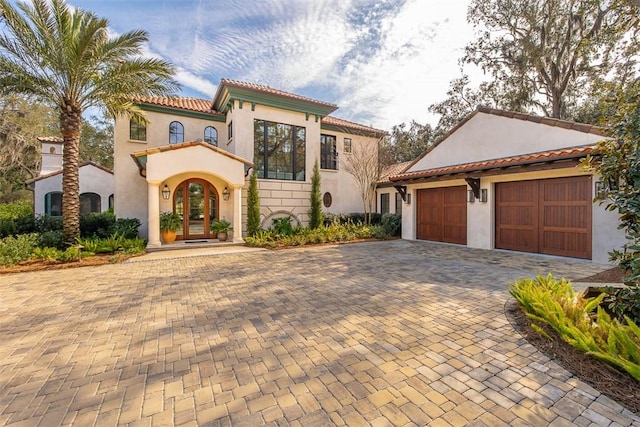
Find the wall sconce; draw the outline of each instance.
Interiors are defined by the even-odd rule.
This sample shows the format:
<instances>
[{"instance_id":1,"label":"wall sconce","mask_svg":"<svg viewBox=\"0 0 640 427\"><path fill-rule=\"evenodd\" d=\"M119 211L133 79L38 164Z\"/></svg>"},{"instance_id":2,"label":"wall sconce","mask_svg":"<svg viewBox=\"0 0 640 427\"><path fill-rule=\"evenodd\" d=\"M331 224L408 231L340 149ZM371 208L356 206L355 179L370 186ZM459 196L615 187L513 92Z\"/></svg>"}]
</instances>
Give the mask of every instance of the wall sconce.
<instances>
[{"instance_id":1,"label":"wall sconce","mask_svg":"<svg viewBox=\"0 0 640 427\"><path fill-rule=\"evenodd\" d=\"M407 193L406 196L406 204L409 205L411 204L411 193Z\"/></svg>"},{"instance_id":2,"label":"wall sconce","mask_svg":"<svg viewBox=\"0 0 640 427\"><path fill-rule=\"evenodd\" d=\"M600 181L596 181L595 185L595 189L596 197L603 197L605 192L605 187L604 182Z\"/></svg>"},{"instance_id":3,"label":"wall sconce","mask_svg":"<svg viewBox=\"0 0 640 427\"><path fill-rule=\"evenodd\" d=\"M488 200L488 190L486 189L481 189L480 196L480 200L482 203L486 203Z\"/></svg>"},{"instance_id":4,"label":"wall sconce","mask_svg":"<svg viewBox=\"0 0 640 427\"><path fill-rule=\"evenodd\" d=\"M165 184L162 190L162 196L164 200L168 200L170 197L170 190L167 184Z\"/></svg>"},{"instance_id":5,"label":"wall sconce","mask_svg":"<svg viewBox=\"0 0 640 427\"><path fill-rule=\"evenodd\" d=\"M474 203L475 201L475 197L474 190L468 190L468 202L470 203Z\"/></svg>"},{"instance_id":6,"label":"wall sconce","mask_svg":"<svg viewBox=\"0 0 640 427\"><path fill-rule=\"evenodd\" d=\"M223 199L224 201L228 201L230 197L230 192L228 188L229 187L225 187L222 193Z\"/></svg>"}]
</instances>

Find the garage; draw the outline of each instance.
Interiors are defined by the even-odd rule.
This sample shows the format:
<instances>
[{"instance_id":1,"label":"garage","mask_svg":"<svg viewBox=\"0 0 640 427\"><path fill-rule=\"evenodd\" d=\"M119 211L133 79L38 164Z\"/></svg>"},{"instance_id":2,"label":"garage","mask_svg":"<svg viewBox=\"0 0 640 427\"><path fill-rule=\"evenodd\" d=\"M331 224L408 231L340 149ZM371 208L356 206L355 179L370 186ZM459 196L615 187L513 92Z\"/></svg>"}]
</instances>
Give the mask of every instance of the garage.
<instances>
[{"instance_id":1,"label":"garage","mask_svg":"<svg viewBox=\"0 0 640 427\"><path fill-rule=\"evenodd\" d=\"M422 189L417 191L417 225L416 238L418 239L461 244L467 244L467 218L466 195L466 186L447 187Z\"/></svg>"},{"instance_id":2,"label":"garage","mask_svg":"<svg viewBox=\"0 0 640 427\"><path fill-rule=\"evenodd\" d=\"M588 259L592 258L592 197L590 176L498 183L496 185L496 248Z\"/></svg>"}]
</instances>

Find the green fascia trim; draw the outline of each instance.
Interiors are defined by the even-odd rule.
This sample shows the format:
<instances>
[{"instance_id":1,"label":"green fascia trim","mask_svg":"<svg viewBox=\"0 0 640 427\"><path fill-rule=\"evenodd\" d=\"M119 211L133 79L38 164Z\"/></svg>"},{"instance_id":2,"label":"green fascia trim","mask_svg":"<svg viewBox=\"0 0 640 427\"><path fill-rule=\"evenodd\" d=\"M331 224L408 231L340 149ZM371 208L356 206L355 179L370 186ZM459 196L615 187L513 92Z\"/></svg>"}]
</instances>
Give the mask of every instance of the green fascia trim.
<instances>
[{"instance_id":1,"label":"green fascia trim","mask_svg":"<svg viewBox=\"0 0 640 427\"><path fill-rule=\"evenodd\" d=\"M138 104L140 108L146 111L169 114L173 115L194 118L203 119L216 122L226 122L226 116L221 116L213 115L195 111L181 109L163 106L159 106L154 104L146 104Z\"/></svg>"},{"instance_id":2,"label":"green fascia trim","mask_svg":"<svg viewBox=\"0 0 640 427\"><path fill-rule=\"evenodd\" d=\"M353 129L346 127L327 124L321 123L321 130L327 130L344 133L355 135L365 136L372 137L378 137L382 136L377 132L371 131L366 131Z\"/></svg>"},{"instance_id":3,"label":"green fascia trim","mask_svg":"<svg viewBox=\"0 0 640 427\"><path fill-rule=\"evenodd\" d=\"M224 92L220 100L215 103L220 112L226 112L228 108L229 103L236 100L243 102L258 104L292 111L312 114L323 117L328 115L337 109L338 107L323 105L303 100L288 98L266 93L262 93L247 89L232 87L227 87Z\"/></svg>"}]
</instances>

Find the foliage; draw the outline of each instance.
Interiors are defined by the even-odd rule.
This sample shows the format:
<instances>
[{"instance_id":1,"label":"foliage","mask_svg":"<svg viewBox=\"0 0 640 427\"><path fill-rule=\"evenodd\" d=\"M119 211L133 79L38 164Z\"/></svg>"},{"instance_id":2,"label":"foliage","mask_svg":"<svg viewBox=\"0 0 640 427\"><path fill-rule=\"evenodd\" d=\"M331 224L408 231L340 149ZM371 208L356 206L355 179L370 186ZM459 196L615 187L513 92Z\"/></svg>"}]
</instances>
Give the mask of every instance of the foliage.
<instances>
[{"instance_id":1,"label":"foliage","mask_svg":"<svg viewBox=\"0 0 640 427\"><path fill-rule=\"evenodd\" d=\"M80 228L81 236L86 237L92 237L105 238L112 234L112 230L115 224L115 215L111 212L106 212L100 213L94 212L80 216Z\"/></svg>"},{"instance_id":2,"label":"foliage","mask_svg":"<svg viewBox=\"0 0 640 427\"><path fill-rule=\"evenodd\" d=\"M22 200L10 203L6 203L0 204L0 221L5 220L12 220L14 221L21 217L26 216L33 216L33 206L31 202Z\"/></svg>"},{"instance_id":3,"label":"foliage","mask_svg":"<svg viewBox=\"0 0 640 427\"><path fill-rule=\"evenodd\" d=\"M544 323L554 329L562 339L574 347L594 357L623 369L640 381L640 329L628 316L623 323L611 318L600 306L605 294L602 294L596 298L585 298L575 293L569 282L563 279L559 280L549 275L545 277L539 276L534 279L522 279L511 285L510 293L523 307L527 315L540 330Z\"/></svg>"},{"instance_id":4,"label":"foliage","mask_svg":"<svg viewBox=\"0 0 640 427\"><path fill-rule=\"evenodd\" d=\"M218 220L212 223L210 228L213 233L228 233L231 229L232 231L232 226L230 222L224 219L220 220Z\"/></svg>"},{"instance_id":5,"label":"foliage","mask_svg":"<svg viewBox=\"0 0 640 427\"><path fill-rule=\"evenodd\" d=\"M357 224L365 224L366 220L366 215L363 213L348 213L346 214L325 214L324 219L324 225L326 226L330 225L335 222L342 224L346 224L350 223ZM382 216L380 213L375 212L370 215L370 225L377 225L381 224Z\"/></svg>"},{"instance_id":6,"label":"foliage","mask_svg":"<svg viewBox=\"0 0 640 427\"><path fill-rule=\"evenodd\" d=\"M255 172L251 174L247 198L247 232L248 236L255 236L260 228L260 205L257 179L257 175Z\"/></svg>"},{"instance_id":7,"label":"foliage","mask_svg":"<svg viewBox=\"0 0 640 427\"><path fill-rule=\"evenodd\" d=\"M108 21L82 9L68 6L64 0L48 0L19 1L16 8L7 0L0 0L0 11L3 17L4 31L0 36L0 92L32 96L55 108L59 114L59 123L64 142L63 165L63 229L65 240L72 241L79 236L79 150L84 110L93 107L103 108L112 117L122 114L146 123L146 119L139 108L131 102L131 95L166 95L179 87L172 77L174 68L166 61L142 56L144 45L148 40L147 33L141 30L115 35L108 28Z\"/></svg>"},{"instance_id":8,"label":"foliage","mask_svg":"<svg viewBox=\"0 0 640 427\"><path fill-rule=\"evenodd\" d=\"M312 185L310 197L310 201L311 205L309 213L309 226L311 229L315 229L321 226L323 221L322 218L322 204L320 190L320 174L318 162L316 159L314 166L311 181Z\"/></svg>"},{"instance_id":9,"label":"foliage","mask_svg":"<svg viewBox=\"0 0 640 427\"><path fill-rule=\"evenodd\" d=\"M38 242L38 246L44 248L49 247L61 249L65 248L66 246L63 240L62 230L52 230L50 231L43 231L38 234L39 238Z\"/></svg>"},{"instance_id":10,"label":"foliage","mask_svg":"<svg viewBox=\"0 0 640 427\"><path fill-rule=\"evenodd\" d=\"M386 213L382 215L380 225L382 229L387 236L396 236L400 234L402 220L401 215L393 213Z\"/></svg>"},{"instance_id":11,"label":"foliage","mask_svg":"<svg viewBox=\"0 0 640 427\"><path fill-rule=\"evenodd\" d=\"M288 235L277 229L263 230L259 230L255 236L245 238L246 242L249 246L266 247L273 248L280 247L339 242L349 241L374 237L376 228L368 225L349 223L342 224L335 222L328 225L323 225L315 229L300 227L294 227Z\"/></svg>"},{"instance_id":12,"label":"foliage","mask_svg":"<svg viewBox=\"0 0 640 427\"><path fill-rule=\"evenodd\" d=\"M116 233L121 235L127 239L135 239L139 236L138 230L141 224L140 220L137 218L117 218L114 223L110 234Z\"/></svg>"},{"instance_id":13,"label":"foliage","mask_svg":"<svg viewBox=\"0 0 640 427\"><path fill-rule=\"evenodd\" d=\"M14 237L12 236L6 237L0 240L0 265L5 266L10 266L29 259L38 242L38 235L33 233L31 234L25 234Z\"/></svg>"},{"instance_id":14,"label":"foliage","mask_svg":"<svg viewBox=\"0 0 640 427\"><path fill-rule=\"evenodd\" d=\"M175 231L179 229L182 225L182 221L179 214L169 211L161 212L159 218L160 224L160 231Z\"/></svg>"},{"instance_id":15,"label":"foliage","mask_svg":"<svg viewBox=\"0 0 640 427\"><path fill-rule=\"evenodd\" d=\"M606 205L606 210L615 211L619 214L619 228L624 230L628 243L623 251L615 250L610 253L610 259L618 264L620 268L631 273L625 280L625 284L640 284L640 79L634 82L635 90L622 92L617 99L618 109L606 130L612 139L599 142L597 148L598 156L588 156L583 162L583 166L596 171L605 185L604 191L595 198Z\"/></svg>"},{"instance_id":16,"label":"foliage","mask_svg":"<svg viewBox=\"0 0 640 427\"><path fill-rule=\"evenodd\" d=\"M345 171L351 175L354 179L363 204L363 211L365 215L365 223L371 224L371 216L374 209L376 198L376 187L382 173L382 167L378 159L378 149L383 137L376 146L357 144L353 144L351 155L345 156L345 160L342 164Z\"/></svg>"},{"instance_id":17,"label":"foliage","mask_svg":"<svg viewBox=\"0 0 640 427\"><path fill-rule=\"evenodd\" d=\"M476 30L477 38L466 47L463 62L475 64L491 75L501 94L514 102L517 110L540 109L549 117L566 118L568 108L594 79L598 75L606 75L620 64L624 66L637 56L637 44L634 37L629 33L634 22L631 6L620 2L601 0L576 0L568 1L546 0L472 0L468 10L468 20Z\"/></svg>"},{"instance_id":18,"label":"foliage","mask_svg":"<svg viewBox=\"0 0 640 427\"><path fill-rule=\"evenodd\" d=\"M406 122L392 127L390 138L386 138L381 141L379 153L379 160L381 164L386 166L413 160L426 152L432 145L436 138L435 130L428 124L423 125L412 119L407 128Z\"/></svg>"},{"instance_id":19,"label":"foliage","mask_svg":"<svg viewBox=\"0 0 640 427\"><path fill-rule=\"evenodd\" d=\"M113 169L113 149L114 127L113 120L102 117L91 116L90 120L82 122L82 132L80 140L80 151L79 153L81 162L93 162L109 169Z\"/></svg>"},{"instance_id":20,"label":"foliage","mask_svg":"<svg viewBox=\"0 0 640 427\"><path fill-rule=\"evenodd\" d=\"M32 253L31 258L50 262L54 262L59 260L61 258L63 251L53 247L36 247Z\"/></svg>"},{"instance_id":21,"label":"foliage","mask_svg":"<svg viewBox=\"0 0 640 427\"><path fill-rule=\"evenodd\" d=\"M291 223L291 216L283 216L285 217L275 218L272 221L272 227L269 229L278 235L283 236L288 236L294 234L294 229Z\"/></svg>"},{"instance_id":22,"label":"foliage","mask_svg":"<svg viewBox=\"0 0 640 427\"><path fill-rule=\"evenodd\" d=\"M603 301L603 305L609 314L616 318L619 322L624 322L626 316L639 326L640 324L640 286L630 286L632 287L620 288L613 288L609 287L604 289L605 295Z\"/></svg>"}]
</instances>

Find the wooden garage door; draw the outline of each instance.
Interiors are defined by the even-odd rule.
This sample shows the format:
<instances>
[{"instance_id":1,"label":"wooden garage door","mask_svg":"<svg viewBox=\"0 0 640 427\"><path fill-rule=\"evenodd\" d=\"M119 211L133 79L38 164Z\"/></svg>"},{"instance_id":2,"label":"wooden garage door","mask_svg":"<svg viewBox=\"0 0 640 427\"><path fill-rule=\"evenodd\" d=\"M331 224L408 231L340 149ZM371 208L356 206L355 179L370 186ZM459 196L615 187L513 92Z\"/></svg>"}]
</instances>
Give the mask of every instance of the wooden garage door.
<instances>
[{"instance_id":1,"label":"wooden garage door","mask_svg":"<svg viewBox=\"0 0 640 427\"><path fill-rule=\"evenodd\" d=\"M572 177L554 179L500 183L496 184L496 248L591 259L591 177Z\"/></svg>"},{"instance_id":2,"label":"wooden garage door","mask_svg":"<svg viewBox=\"0 0 640 427\"><path fill-rule=\"evenodd\" d=\"M461 244L467 244L467 217L466 194L466 186L449 187L417 190L417 238L419 239Z\"/></svg>"}]
</instances>

